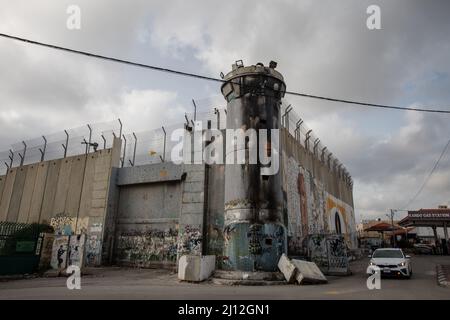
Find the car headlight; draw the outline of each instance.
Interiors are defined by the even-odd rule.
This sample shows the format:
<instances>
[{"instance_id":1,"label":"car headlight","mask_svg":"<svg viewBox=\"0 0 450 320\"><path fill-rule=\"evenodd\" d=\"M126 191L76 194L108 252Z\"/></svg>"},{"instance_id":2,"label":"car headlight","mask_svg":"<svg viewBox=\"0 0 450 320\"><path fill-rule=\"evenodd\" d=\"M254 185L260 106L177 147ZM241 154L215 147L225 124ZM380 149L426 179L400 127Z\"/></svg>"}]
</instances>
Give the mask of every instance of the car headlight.
<instances>
[{"instance_id":1,"label":"car headlight","mask_svg":"<svg viewBox=\"0 0 450 320\"><path fill-rule=\"evenodd\" d=\"M407 265L406 264L405 262L400 262L402 263L398 264L399 267L403 267Z\"/></svg>"}]
</instances>

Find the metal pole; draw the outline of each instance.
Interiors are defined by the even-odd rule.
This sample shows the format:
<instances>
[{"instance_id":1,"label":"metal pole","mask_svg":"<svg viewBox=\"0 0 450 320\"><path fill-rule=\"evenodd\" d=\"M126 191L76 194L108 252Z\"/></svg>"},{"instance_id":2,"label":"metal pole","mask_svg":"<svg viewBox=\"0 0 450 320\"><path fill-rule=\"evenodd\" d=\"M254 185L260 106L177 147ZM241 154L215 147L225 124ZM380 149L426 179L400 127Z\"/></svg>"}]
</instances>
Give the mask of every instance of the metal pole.
<instances>
[{"instance_id":1,"label":"metal pole","mask_svg":"<svg viewBox=\"0 0 450 320\"><path fill-rule=\"evenodd\" d=\"M393 245L395 249L396 246L396 238L394 232L394 214L395 214L393 209L390 210L391 214L391 224L392 228L393 240Z\"/></svg>"},{"instance_id":2,"label":"metal pole","mask_svg":"<svg viewBox=\"0 0 450 320\"><path fill-rule=\"evenodd\" d=\"M87 146L87 153L91 152L90 151L91 142L92 136L92 129L90 125L88 124L87 126L89 130L89 140Z\"/></svg>"},{"instance_id":3,"label":"metal pole","mask_svg":"<svg viewBox=\"0 0 450 320\"><path fill-rule=\"evenodd\" d=\"M289 105L286 109L284 115L283 114L282 121L284 117L284 125L288 132L289 132L289 113L292 109L291 105Z\"/></svg>"},{"instance_id":4,"label":"metal pole","mask_svg":"<svg viewBox=\"0 0 450 320\"><path fill-rule=\"evenodd\" d=\"M63 145L64 149L64 158L65 158L67 154L68 144L69 139L69 135L67 131L68 130L64 130L64 131L66 135L66 143L67 144Z\"/></svg>"},{"instance_id":5,"label":"metal pole","mask_svg":"<svg viewBox=\"0 0 450 320\"><path fill-rule=\"evenodd\" d=\"M14 152L10 149L9 151L10 153L9 160L10 158L10 163L9 167L11 168L13 163L14 156Z\"/></svg>"},{"instance_id":6,"label":"metal pole","mask_svg":"<svg viewBox=\"0 0 450 320\"><path fill-rule=\"evenodd\" d=\"M106 148L106 139L102 133L101 137L104 143L103 144L105 150Z\"/></svg>"},{"instance_id":7,"label":"metal pole","mask_svg":"<svg viewBox=\"0 0 450 320\"><path fill-rule=\"evenodd\" d=\"M164 126L162 126L162 129L164 133L164 140L163 155L163 162L165 162L166 150L166 136L167 136Z\"/></svg>"},{"instance_id":8,"label":"metal pole","mask_svg":"<svg viewBox=\"0 0 450 320\"><path fill-rule=\"evenodd\" d=\"M327 148L328 147L324 147L325 148L322 148L321 155L321 159L324 163L324 155L325 151Z\"/></svg>"},{"instance_id":9,"label":"metal pole","mask_svg":"<svg viewBox=\"0 0 450 320\"><path fill-rule=\"evenodd\" d=\"M301 118L298 122L297 120L295 132L295 139L299 141L300 143L301 133L301 125L303 122L303 121Z\"/></svg>"},{"instance_id":10,"label":"metal pole","mask_svg":"<svg viewBox=\"0 0 450 320\"><path fill-rule=\"evenodd\" d=\"M85 150L85 154L89 153L88 152L88 143L84 137L83 140L84 141L81 143L86 145Z\"/></svg>"},{"instance_id":11,"label":"metal pole","mask_svg":"<svg viewBox=\"0 0 450 320\"><path fill-rule=\"evenodd\" d=\"M127 141L125 137L125 135L122 136L124 140L124 147L123 151L122 164L121 166L124 167L125 157L126 151L126 147Z\"/></svg>"},{"instance_id":12,"label":"metal pole","mask_svg":"<svg viewBox=\"0 0 450 320\"><path fill-rule=\"evenodd\" d=\"M194 121L196 121L197 107L194 99L192 99L192 102L194 106Z\"/></svg>"},{"instance_id":13,"label":"metal pole","mask_svg":"<svg viewBox=\"0 0 450 320\"><path fill-rule=\"evenodd\" d=\"M309 150L309 141L312 130L311 128L306 134L305 143L305 148L308 152Z\"/></svg>"},{"instance_id":14,"label":"metal pole","mask_svg":"<svg viewBox=\"0 0 450 320\"><path fill-rule=\"evenodd\" d=\"M120 118L118 118L118 121L120 125L120 128L119 137L123 136L122 135L122 128L123 126Z\"/></svg>"},{"instance_id":15,"label":"metal pole","mask_svg":"<svg viewBox=\"0 0 450 320\"><path fill-rule=\"evenodd\" d=\"M214 108L214 113L217 114L217 129L220 130L220 110L218 108Z\"/></svg>"},{"instance_id":16,"label":"metal pole","mask_svg":"<svg viewBox=\"0 0 450 320\"><path fill-rule=\"evenodd\" d=\"M44 135L43 137L42 135L42 137L44 141L44 146L43 150L41 149L39 149L41 153L41 162L44 161L46 149L47 144L47 140Z\"/></svg>"},{"instance_id":17,"label":"metal pole","mask_svg":"<svg viewBox=\"0 0 450 320\"><path fill-rule=\"evenodd\" d=\"M136 149L137 145L137 138L134 132L131 134L133 134L135 141L134 146L132 166L136 165L135 164Z\"/></svg>"},{"instance_id":18,"label":"metal pole","mask_svg":"<svg viewBox=\"0 0 450 320\"><path fill-rule=\"evenodd\" d=\"M314 142L313 151L314 156L316 153L317 147L320 142L320 139L318 138L316 138Z\"/></svg>"},{"instance_id":19,"label":"metal pole","mask_svg":"<svg viewBox=\"0 0 450 320\"><path fill-rule=\"evenodd\" d=\"M27 146L25 142L26 141L22 141L22 142L24 146L24 151L22 156L21 157L21 161L20 166L23 166L25 157L26 156Z\"/></svg>"}]
</instances>

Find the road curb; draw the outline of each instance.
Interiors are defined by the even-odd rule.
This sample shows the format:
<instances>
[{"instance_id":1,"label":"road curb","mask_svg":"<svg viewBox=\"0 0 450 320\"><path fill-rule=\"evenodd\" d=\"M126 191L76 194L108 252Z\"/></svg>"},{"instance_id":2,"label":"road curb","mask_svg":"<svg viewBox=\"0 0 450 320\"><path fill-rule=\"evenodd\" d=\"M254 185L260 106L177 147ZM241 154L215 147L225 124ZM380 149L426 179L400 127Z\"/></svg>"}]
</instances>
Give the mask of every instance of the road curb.
<instances>
[{"instance_id":1,"label":"road curb","mask_svg":"<svg viewBox=\"0 0 450 320\"><path fill-rule=\"evenodd\" d=\"M436 266L436 273L438 285L441 285L439 286L450 288L449 276L450 274L450 266L447 265L445 266L439 264L437 265Z\"/></svg>"}]
</instances>

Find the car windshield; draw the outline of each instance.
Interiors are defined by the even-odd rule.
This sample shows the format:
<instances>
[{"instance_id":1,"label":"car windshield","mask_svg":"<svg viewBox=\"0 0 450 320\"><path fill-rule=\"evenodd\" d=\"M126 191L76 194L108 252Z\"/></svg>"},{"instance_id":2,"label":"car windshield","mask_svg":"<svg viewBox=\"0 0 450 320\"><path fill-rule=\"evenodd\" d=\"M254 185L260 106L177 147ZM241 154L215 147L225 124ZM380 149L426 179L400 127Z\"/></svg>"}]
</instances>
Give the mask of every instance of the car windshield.
<instances>
[{"instance_id":1,"label":"car windshield","mask_svg":"<svg viewBox=\"0 0 450 320\"><path fill-rule=\"evenodd\" d=\"M373 255L373 258L403 258L403 255L401 251L399 250L376 250Z\"/></svg>"}]
</instances>

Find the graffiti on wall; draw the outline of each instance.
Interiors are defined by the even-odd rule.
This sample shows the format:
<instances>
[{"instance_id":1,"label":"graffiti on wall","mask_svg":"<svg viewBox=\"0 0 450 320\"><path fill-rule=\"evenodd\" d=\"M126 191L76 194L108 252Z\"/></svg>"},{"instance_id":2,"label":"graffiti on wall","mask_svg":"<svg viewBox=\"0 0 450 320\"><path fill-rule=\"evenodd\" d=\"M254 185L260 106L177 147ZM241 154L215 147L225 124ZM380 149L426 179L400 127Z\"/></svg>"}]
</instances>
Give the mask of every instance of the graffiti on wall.
<instances>
[{"instance_id":1,"label":"graffiti on wall","mask_svg":"<svg viewBox=\"0 0 450 320\"><path fill-rule=\"evenodd\" d=\"M43 270L48 269L51 265L52 256L53 252L53 245L55 237L54 234L50 233L44 233L44 238L42 242L42 246L41 255L39 262L39 269Z\"/></svg>"},{"instance_id":2,"label":"graffiti on wall","mask_svg":"<svg viewBox=\"0 0 450 320\"><path fill-rule=\"evenodd\" d=\"M326 274L347 274L349 271L349 267L347 253L347 245L342 235L318 234L308 236L308 254L312 261Z\"/></svg>"},{"instance_id":3,"label":"graffiti on wall","mask_svg":"<svg viewBox=\"0 0 450 320\"><path fill-rule=\"evenodd\" d=\"M70 237L69 246L69 250L68 265L75 265L81 267L79 268L83 267L83 259L85 244L85 235L83 234L79 234L77 235L73 235Z\"/></svg>"},{"instance_id":4,"label":"graffiti on wall","mask_svg":"<svg viewBox=\"0 0 450 320\"><path fill-rule=\"evenodd\" d=\"M290 157L285 162L286 171L285 182L287 215L288 239L288 250L291 255L302 255L308 246L307 236L315 234L331 234L340 233L344 234L345 240L350 248L356 247L356 230L353 207L334 197L326 191L324 184L317 180L310 171L301 166L294 158ZM337 211L341 225L340 231L336 229L336 222L334 218Z\"/></svg>"},{"instance_id":5,"label":"graffiti on wall","mask_svg":"<svg viewBox=\"0 0 450 320\"><path fill-rule=\"evenodd\" d=\"M167 261L168 262L175 262L177 255L177 240L178 232L176 228L169 228L164 230L158 229L150 229L144 232L138 231L125 232L119 235L118 240L117 253L118 257L121 261L134 266L147 266L155 262Z\"/></svg>"},{"instance_id":6,"label":"graffiti on wall","mask_svg":"<svg viewBox=\"0 0 450 320\"><path fill-rule=\"evenodd\" d=\"M353 208L347 204L327 193L327 205L326 203L327 220L330 227L330 233L342 233L347 244L352 249L357 247L356 226Z\"/></svg>"},{"instance_id":7,"label":"graffiti on wall","mask_svg":"<svg viewBox=\"0 0 450 320\"><path fill-rule=\"evenodd\" d=\"M221 268L223 259L224 238L223 227L223 217L221 220L217 219L212 223L208 225L208 234L207 232L208 240L208 254L212 255L216 255L216 262L219 268Z\"/></svg>"},{"instance_id":8,"label":"graffiti on wall","mask_svg":"<svg viewBox=\"0 0 450 320\"><path fill-rule=\"evenodd\" d=\"M54 269L62 269L66 268L67 262L67 258L69 243L69 236L64 236L58 235L60 236L55 236L55 238L53 242L52 252L51 263L51 267Z\"/></svg>"},{"instance_id":9,"label":"graffiti on wall","mask_svg":"<svg viewBox=\"0 0 450 320\"><path fill-rule=\"evenodd\" d=\"M200 255L202 252L202 234L200 226L184 225L186 226L180 227L180 230L178 240L178 255L189 254L196 255Z\"/></svg>"},{"instance_id":10,"label":"graffiti on wall","mask_svg":"<svg viewBox=\"0 0 450 320\"><path fill-rule=\"evenodd\" d=\"M347 254L347 245L342 235L331 235L327 237L327 250L328 254L329 266L328 273L333 274L345 274L349 272L349 266Z\"/></svg>"},{"instance_id":11,"label":"graffiti on wall","mask_svg":"<svg viewBox=\"0 0 450 320\"><path fill-rule=\"evenodd\" d=\"M287 172L286 178L287 182L286 194L287 202L287 214L288 218L287 225L288 236L293 237L301 237L303 232L301 227L302 225L303 217L300 216L304 212L301 207L301 190L303 186L303 179L300 182L300 178L303 178L300 174L299 166L297 164L291 157L286 168ZM306 213L306 206L305 211Z\"/></svg>"},{"instance_id":12,"label":"graffiti on wall","mask_svg":"<svg viewBox=\"0 0 450 320\"><path fill-rule=\"evenodd\" d=\"M68 216L63 213L59 214L58 213L55 217L51 218L50 225L54 228L55 232L55 235L70 235L74 233L76 224L76 218Z\"/></svg>"},{"instance_id":13,"label":"graffiti on wall","mask_svg":"<svg viewBox=\"0 0 450 320\"><path fill-rule=\"evenodd\" d=\"M86 250L85 248L86 254L86 265L90 266L94 266L99 265L101 260L100 257L101 249L101 245L100 236L98 235L89 235L86 242Z\"/></svg>"},{"instance_id":14,"label":"graffiti on wall","mask_svg":"<svg viewBox=\"0 0 450 320\"><path fill-rule=\"evenodd\" d=\"M308 234L325 233L325 229L323 217L325 208L324 207L324 193L323 184L315 179L310 171L301 168L304 178L306 196L308 223L307 221L308 229Z\"/></svg>"},{"instance_id":15,"label":"graffiti on wall","mask_svg":"<svg viewBox=\"0 0 450 320\"><path fill-rule=\"evenodd\" d=\"M80 217L82 218L78 218L77 225L76 233L79 234L86 234L88 233L89 217Z\"/></svg>"}]
</instances>

